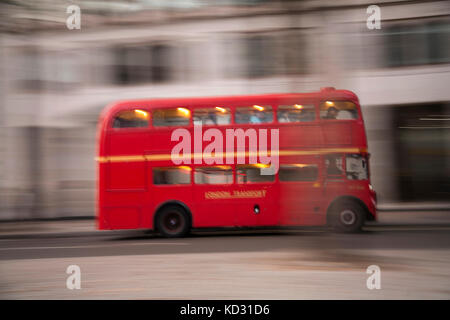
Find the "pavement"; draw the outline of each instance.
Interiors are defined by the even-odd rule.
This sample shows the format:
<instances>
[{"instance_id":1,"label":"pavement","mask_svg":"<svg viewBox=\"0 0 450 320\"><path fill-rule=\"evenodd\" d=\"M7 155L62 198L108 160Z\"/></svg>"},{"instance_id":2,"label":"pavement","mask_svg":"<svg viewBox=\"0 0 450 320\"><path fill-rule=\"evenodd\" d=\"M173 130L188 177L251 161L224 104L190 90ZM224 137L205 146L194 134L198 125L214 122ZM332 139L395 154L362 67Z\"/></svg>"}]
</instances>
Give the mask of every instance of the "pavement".
<instances>
[{"instance_id":1,"label":"pavement","mask_svg":"<svg viewBox=\"0 0 450 320\"><path fill-rule=\"evenodd\" d=\"M450 211L380 211L377 222L367 223L362 234L343 234L328 232L322 228L291 228L220 230L194 230L188 237L177 239L166 239L153 232L134 230L97 231L95 219L78 219L0 222L0 299L255 299L450 299ZM67 284L69 266L79 266L81 274L81 289L68 289ZM368 277L367 268L374 265L380 268L381 288L370 290L367 286Z\"/></svg>"},{"instance_id":2,"label":"pavement","mask_svg":"<svg viewBox=\"0 0 450 320\"><path fill-rule=\"evenodd\" d=\"M0 239L0 299L244 299L248 300L285 299L450 299L450 227L439 224L419 225L374 225L366 227L372 230L356 234L337 234L311 228L299 230L267 230L204 232L194 231L189 237L177 239L166 239L154 234L140 231L114 232L93 232L93 220L79 223L74 221L52 222L50 226L41 225L42 231L55 233L34 234L27 237L13 237ZM366 270L373 265L379 266L381 289L369 289L366 284L370 276ZM73 265L79 266L81 289L71 289L66 286L71 274L66 271ZM63 235L63 228L69 231Z\"/></svg>"},{"instance_id":3,"label":"pavement","mask_svg":"<svg viewBox=\"0 0 450 320\"><path fill-rule=\"evenodd\" d=\"M59 236L65 235L70 236L80 235L78 236L94 235L100 232L96 228L95 218L89 219L84 218L82 219L74 219L62 219L33 221L33 220L16 221L0 222L0 239L13 238L30 237L42 235Z\"/></svg>"}]
</instances>

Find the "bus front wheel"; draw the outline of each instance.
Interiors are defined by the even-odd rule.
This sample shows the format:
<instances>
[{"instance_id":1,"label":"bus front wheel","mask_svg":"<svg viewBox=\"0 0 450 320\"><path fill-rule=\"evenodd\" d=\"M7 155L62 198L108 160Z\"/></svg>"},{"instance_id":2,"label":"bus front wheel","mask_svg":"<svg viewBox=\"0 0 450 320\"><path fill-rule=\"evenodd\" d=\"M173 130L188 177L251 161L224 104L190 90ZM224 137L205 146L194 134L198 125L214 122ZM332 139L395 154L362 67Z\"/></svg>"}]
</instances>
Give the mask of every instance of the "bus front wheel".
<instances>
[{"instance_id":1,"label":"bus front wheel","mask_svg":"<svg viewBox=\"0 0 450 320\"><path fill-rule=\"evenodd\" d=\"M156 227L159 232L165 237L172 238L185 236L189 232L190 226L189 217L187 213L183 209L178 206L173 205L163 208L158 214L156 220Z\"/></svg>"},{"instance_id":2,"label":"bus front wheel","mask_svg":"<svg viewBox=\"0 0 450 320\"><path fill-rule=\"evenodd\" d=\"M363 208L357 203L353 201L343 201L334 205L331 209L330 222L333 229L339 232L356 232L360 231L364 223L365 217L365 212Z\"/></svg>"}]
</instances>

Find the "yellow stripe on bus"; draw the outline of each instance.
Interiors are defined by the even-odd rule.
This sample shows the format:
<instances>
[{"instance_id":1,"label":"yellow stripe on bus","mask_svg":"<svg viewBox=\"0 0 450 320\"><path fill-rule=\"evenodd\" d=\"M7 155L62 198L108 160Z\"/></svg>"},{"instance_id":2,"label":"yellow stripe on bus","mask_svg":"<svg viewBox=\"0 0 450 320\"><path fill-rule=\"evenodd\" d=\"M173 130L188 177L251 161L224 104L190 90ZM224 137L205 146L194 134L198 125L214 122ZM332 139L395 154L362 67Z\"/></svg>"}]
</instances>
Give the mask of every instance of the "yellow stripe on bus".
<instances>
[{"instance_id":1,"label":"yellow stripe on bus","mask_svg":"<svg viewBox=\"0 0 450 320\"><path fill-rule=\"evenodd\" d=\"M201 153L192 153L185 156L173 156L170 154L138 155L112 156L95 157L99 163L114 162L128 162L151 161L177 160L190 159L201 159L205 156ZM368 148L322 148L324 149L306 150L281 150L277 153L280 156L314 155L332 153L366 153ZM250 152L228 152L214 154L214 157L218 157L225 158L229 156L237 157L242 156L270 156L272 152Z\"/></svg>"}]
</instances>

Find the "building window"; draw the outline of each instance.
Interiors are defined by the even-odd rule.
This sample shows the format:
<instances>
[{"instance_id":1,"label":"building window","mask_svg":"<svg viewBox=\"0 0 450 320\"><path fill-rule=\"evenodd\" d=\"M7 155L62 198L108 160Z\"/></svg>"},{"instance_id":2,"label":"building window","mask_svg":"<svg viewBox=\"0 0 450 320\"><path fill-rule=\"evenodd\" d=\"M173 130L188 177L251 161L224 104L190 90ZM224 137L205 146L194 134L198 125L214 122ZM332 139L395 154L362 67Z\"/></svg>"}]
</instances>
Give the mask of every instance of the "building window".
<instances>
[{"instance_id":1,"label":"building window","mask_svg":"<svg viewBox=\"0 0 450 320\"><path fill-rule=\"evenodd\" d=\"M282 37L280 37L280 48L283 52L284 57L285 71L284 73L288 75L303 74L307 74L309 70L308 69L308 50L307 39L305 34L299 31L295 32L289 33Z\"/></svg>"},{"instance_id":2,"label":"building window","mask_svg":"<svg viewBox=\"0 0 450 320\"><path fill-rule=\"evenodd\" d=\"M151 81L150 74L151 68L150 61L150 55L147 47L143 46L134 46L132 47L124 47L116 48L114 52L115 54L115 64L116 82L119 84L131 84L149 82Z\"/></svg>"},{"instance_id":3,"label":"building window","mask_svg":"<svg viewBox=\"0 0 450 320\"><path fill-rule=\"evenodd\" d=\"M43 54L38 51L38 49L30 48L18 53L15 57L18 61L16 63L16 69L14 73L17 78L18 83L20 87L26 90L40 90L44 88L44 82L42 78L43 70Z\"/></svg>"},{"instance_id":4,"label":"building window","mask_svg":"<svg viewBox=\"0 0 450 320\"><path fill-rule=\"evenodd\" d=\"M450 22L432 22L427 25L429 32L429 58L432 63L446 63L450 62Z\"/></svg>"},{"instance_id":5,"label":"building window","mask_svg":"<svg viewBox=\"0 0 450 320\"><path fill-rule=\"evenodd\" d=\"M441 21L432 21L434 22L424 23L416 25L397 25L387 28L384 34L386 45L386 61L388 67L408 66L439 63L445 63L450 61L450 23Z\"/></svg>"},{"instance_id":6,"label":"building window","mask_svg":"<svg viewBox=\"0 0 450 320\"><path fill-rule=\"evenodd\" d=\"M119 47L114 49L115 61L115 81L119 84L157 83L164 82L170 79L170 56L171 52L170 47L165 45L144 46L135 45L137 46Z\"/></svg>"},{"instance_id":7,"label":"building window","mask_svg":"<svg viewBox=\"0 0 450 320\"><path fill-rule=\"evenodd\" d=\"M155 45L150 48L151 56L151 82L156 83L165 82L170 80L170 61L171 51L169 46L163 45Z\"/></svg>"},{"instance_id":8,"label":"building window","mask_svg":"<svg viewBox=\"0 0 450 320\"><path fill-rule=\"evenodd\" d=\"M450 197L450 155L449 151L450 139L450 103L428 103L424 104L398 105L392 108L395 132L392 136L395 143L396 169L400 200L405 201L448 201Z\"/></svg>"},{"instance_id":9,"label":"building window","mask_svg":"<svg viewBox=\"0 0 450 320\"><path fill-rule=\"evenodd\" d=\"M247 76L250 78L262 77L272 75L274 71L275 53L274 48L271 43L271 38L268 36L254 36L246 38L245 41L246 54L245 59L247 63Z\"/></svg>"}]
</instances>

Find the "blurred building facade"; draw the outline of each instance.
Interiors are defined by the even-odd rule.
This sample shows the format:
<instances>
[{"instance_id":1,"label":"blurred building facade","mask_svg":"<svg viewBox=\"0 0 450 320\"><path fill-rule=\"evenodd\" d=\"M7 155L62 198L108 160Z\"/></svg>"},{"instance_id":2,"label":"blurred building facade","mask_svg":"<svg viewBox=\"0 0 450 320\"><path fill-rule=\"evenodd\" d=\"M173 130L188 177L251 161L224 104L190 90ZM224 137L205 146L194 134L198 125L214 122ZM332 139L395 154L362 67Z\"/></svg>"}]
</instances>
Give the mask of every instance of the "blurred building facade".
<instances>
[{"instance_id":1,"label":"blurred building facade","mask_svg":"<svg viewBox=\"0 0 450 320\"><path fill-rule=\"evenodd\" d=\"M366 1L360 0L260 1L194 1L63 1L42 0L34 2L11 1L1 4L0 63L0 220L81 216L93 216L95 212L95 177L96 125L100 110L112 101L133 98L230 95L284 92L308 92L327 86L352 90L360 97L369 141L373 185L378 192L380 204L412 202L450 205L450 7L447 1ZM68 30L66 7L77 3L81 9L81 30ZM369 30L366 25L368 5L377 4L381 9L381 29Z\"/></svg>"}]
</instances>

